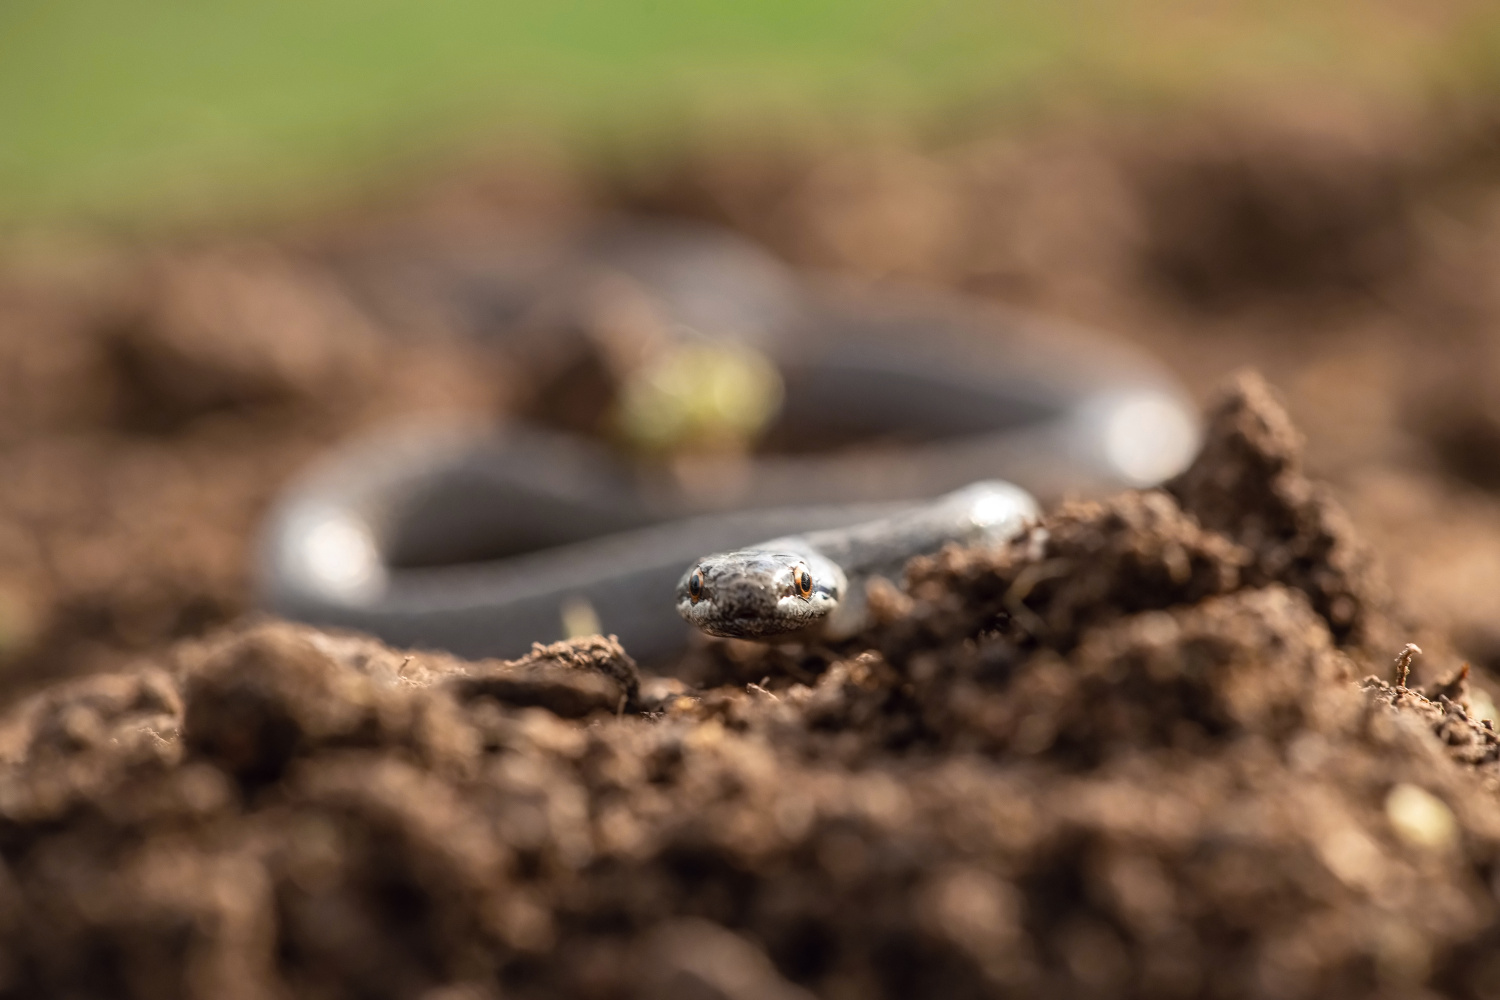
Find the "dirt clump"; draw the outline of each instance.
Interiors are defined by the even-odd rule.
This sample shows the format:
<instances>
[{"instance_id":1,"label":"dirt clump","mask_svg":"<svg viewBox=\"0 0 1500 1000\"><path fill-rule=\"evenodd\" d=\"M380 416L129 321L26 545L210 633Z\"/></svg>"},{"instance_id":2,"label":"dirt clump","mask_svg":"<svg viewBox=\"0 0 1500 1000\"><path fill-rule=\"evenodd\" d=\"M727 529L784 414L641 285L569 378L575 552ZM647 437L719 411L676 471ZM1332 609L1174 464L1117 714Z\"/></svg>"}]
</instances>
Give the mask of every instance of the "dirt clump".
<instances>
[{"instance_id":1,"label":"dirt clump","mask_svg":"<svg viewBox=\"0 0 1500 1000\"><path fill-rule=\"evenodd\" d=\"M1221 126L1177 141L1170 156L1155 155L1138 170L1146 224L1142 259L1148 274L1172 295L1206 310L1272 297L1348 295L1380 286L1410 267L1415 253L1412 215L1417 157L1393 155L1359 136L1336 136L1328 128L1285 128L1271 134Z\"/></svg>"},{"instance_id":2,"label":"dirt clump","mask_svg":"<svg viewBox=\"0 0 1500 1000\"><path fill-rule=\"evenodd\" d=\"M1466 712L1467 673L1415 690L1357 677L1389 670L1390 649L1372 658L1348 623L1385 621L1379 597L1336 582L1357 542L1298 469L1294 436L1270 396L1243 378L1225 396L1201 459L1172 489L1064 507L1014 545L994 552L952 550L912 565L906 589L877 597L880 620L858 644L805 680L776 672L762 685L697 689L640 675L625 649L599 636L537 648L519 661L475 663L274 621L245 622L128 671L60 682L15 705L0 722L0 994L213 997L579 997L1258 996L1490 995L1500 911L1491 883L1500 857L1500 802L1493 794L1500 739ZM1331 592L1354 603L1350 616L1329 617Z\"/></svg>"},{"instance_id":3,"label":"dirt clump","mask_svg":"<svg viewBox=\"0 0 1500 1000\"><path fill-rule=\"evenodd\" d=\"M1301 465L1302 439L1264 381L1252 372L1238 375L1217 407L1210 413L1206 448L1195 463L1166 487L1205 528L1229 536L1244 545L1254 556L1245 573L1247 585L1279 581L1305 592L1339 640L1384 648L1393 640L1380 629L1380 612L1388 599L1370 552L1357 538L1350 520L1326 488L1308 479Z\"/></svg>"},{"instance_id":4,"label":"dirt clump","mask_svg":"<svg viewBox=\"0 0 1500 1000\"><path fill-rule=\"evenodd\" d=\"M308 263L265 249L230 247L178 258L166 257L148 263L134 302L112 318L102 337L116 377L117 418L127 427L144 432L167 433L206 415L297 402L312 404L346 395L373 380L381 354L378 332L330 278Z\"/></svg>"}]
</instances>

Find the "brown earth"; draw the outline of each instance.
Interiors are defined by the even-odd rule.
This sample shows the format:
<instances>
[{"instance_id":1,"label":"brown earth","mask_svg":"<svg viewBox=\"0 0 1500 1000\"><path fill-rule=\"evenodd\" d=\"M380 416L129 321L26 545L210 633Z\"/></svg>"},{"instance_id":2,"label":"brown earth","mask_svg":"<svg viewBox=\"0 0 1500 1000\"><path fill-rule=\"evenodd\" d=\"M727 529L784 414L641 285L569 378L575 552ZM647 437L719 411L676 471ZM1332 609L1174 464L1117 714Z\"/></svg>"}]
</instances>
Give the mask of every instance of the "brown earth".
<instances>
[{"instance_id":1,"label":"brown earth","mask_svg":"<svg viewBox=\"0 0 1500 1000\"><path fill-rule=\"evenodd\" d=\"M1500 119L1468 108L1409 121L1227 116L828 152L709 151L654 173L456 183L423 200L297 231L162 243L17 248L0 279L0 661L12 706L0 727L0 986L13 996L965 996L969 995L1484 996L1500 993L1500 826L1492 695L1500 638ZM391 308L360 275L417 245L450 248L505 226L553 232L619 207L728 221L804 266L954 287L1116 328L1163 355L1201 390L1244 361L1266 370L1310 444L1261 381L1243 376L1218 397L1209 442L1193 469L1161 490L1063 506L1002 554L954 552L912 566L907 591L880 593L866 651L833 663L756 648L706 646L667 677L639 677L626 652L603 639L547 648L517 663L470 663L246 617L253 528L284 479L327 445L376 422L435 409L496 416L522 405L543 357L478 347L449 315ZM1422 644L1411 688L1394 686L1393 656L1409 640Z\"/></svg>"}]
</instances>

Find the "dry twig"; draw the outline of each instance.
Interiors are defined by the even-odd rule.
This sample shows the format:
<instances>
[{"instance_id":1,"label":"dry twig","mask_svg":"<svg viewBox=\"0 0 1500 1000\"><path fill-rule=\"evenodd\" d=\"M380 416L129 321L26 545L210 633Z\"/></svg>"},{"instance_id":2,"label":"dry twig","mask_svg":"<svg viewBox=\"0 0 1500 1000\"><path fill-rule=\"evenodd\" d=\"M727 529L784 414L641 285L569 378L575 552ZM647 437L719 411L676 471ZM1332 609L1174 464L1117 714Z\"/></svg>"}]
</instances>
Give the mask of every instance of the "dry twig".
<instances>
[{"instance_id":1,"label":"dry twig","mask_svg":"<svg viewBox=\"0 0 1500 1000\"><path fill-rule=\"evenodd\" d=\"M1420 647L1413 643L1407 643L1396 658L1397 678L1397 687L1404 689L1409 675L1411 662L1414 655L1422 653Z\"/></svg>"}]
</instances>

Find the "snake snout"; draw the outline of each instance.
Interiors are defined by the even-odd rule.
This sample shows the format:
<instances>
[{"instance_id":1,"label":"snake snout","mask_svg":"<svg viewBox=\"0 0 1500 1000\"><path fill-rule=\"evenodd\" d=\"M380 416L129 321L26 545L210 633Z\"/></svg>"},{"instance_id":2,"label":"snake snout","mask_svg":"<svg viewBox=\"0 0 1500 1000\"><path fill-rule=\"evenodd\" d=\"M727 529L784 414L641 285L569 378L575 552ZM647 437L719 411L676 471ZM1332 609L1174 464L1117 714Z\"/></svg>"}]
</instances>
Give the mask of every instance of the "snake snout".
<instances>
[{"instance_id":1,"label":"snake snout","mask_svg":"<svg viewBox=\"0 0 1500 1000\"><path fill-rule=\"evenodd\" d=\"M836 604L836 594L831 588L817 586L804 558L795 554L748 550L708 557L689 569L680 580L676 593L676 605L680 616L710 635L740 638L766 638L798 631L826 616Z\"/></svg>"}]
</instances>

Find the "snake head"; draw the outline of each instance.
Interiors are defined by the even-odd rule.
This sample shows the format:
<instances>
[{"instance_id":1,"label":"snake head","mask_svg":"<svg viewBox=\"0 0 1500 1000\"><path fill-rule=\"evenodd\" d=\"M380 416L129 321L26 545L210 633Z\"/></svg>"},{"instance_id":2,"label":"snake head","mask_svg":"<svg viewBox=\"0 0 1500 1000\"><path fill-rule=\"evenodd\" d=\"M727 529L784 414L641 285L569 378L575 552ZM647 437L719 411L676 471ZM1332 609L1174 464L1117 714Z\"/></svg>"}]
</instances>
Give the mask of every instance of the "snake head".
<instances>
[{"instance_id":1,"label":"snake head","mask_svg":"<svg viewBox=\"0 0 1500 1000\"><path fill-rule=\"evenodd\" d=\"M688 570L680 580L676 592L678 613L686 620L712 636L765 640L803 630L820 622L836 608L845 584L844 574L834 563L820 556L767 550L743 550L706 557Z\"/></svg>"}]
</instances>

